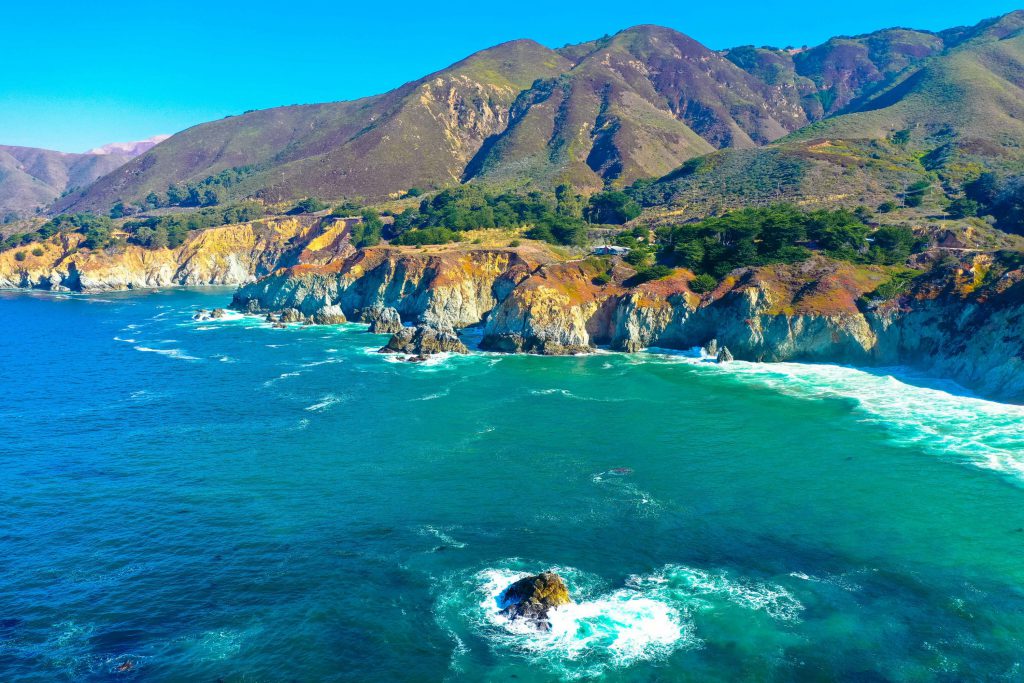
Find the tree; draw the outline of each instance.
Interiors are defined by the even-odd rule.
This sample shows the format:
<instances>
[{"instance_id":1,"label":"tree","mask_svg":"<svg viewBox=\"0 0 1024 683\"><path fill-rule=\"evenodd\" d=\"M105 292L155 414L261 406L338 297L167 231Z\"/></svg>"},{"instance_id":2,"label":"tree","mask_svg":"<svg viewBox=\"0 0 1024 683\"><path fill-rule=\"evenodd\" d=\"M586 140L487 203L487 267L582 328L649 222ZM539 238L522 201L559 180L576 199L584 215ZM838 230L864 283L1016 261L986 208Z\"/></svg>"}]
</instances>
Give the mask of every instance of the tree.
<instances>
[{"instance_id":1,"label":"tree","mask_svg":"<svg viewBox=\"0 0 1024 683\"><path fill-rule=\"evenodd\" d=\"M639 204L625 193L620 191L607 191L591 195L585 214L590 223L622 224L639 216L642 210Z\"/></svg>"},{"instance_id":2,"label":"tree","mask_svg":"<svg viewBox=\"0 0 1024 683\"><path fill-rule=\"evenodd\" d=\"M965 197L959 198L951 202L947 210L950 217L958 219L968 217L977 216L980 208L979 202Z\"/></svg>"},{"instance_id":3,"label":"tree","mask_svg":"<svg viewBox=\"0 0 1024 683\"><path fill-rule=\"evenodd\" d=\"M370 209L363 210L362 221L352 228L352 232L350 238L351 242L358 248L363 248L377 245L380 242L383 223L378 214L374 211Z\"/></svg>"},{"instance_id":4,"label":"tree","mask_svg":"<svg viewBox=\"0 0 1024 683\"><path fill-rule=\"evenodd\" d=\"M214 206L220 203L221 199L221 194L219 189L215 187L208 187L203 192L201 205L205 207Z\"/></svg>"},{"instance_id":5,"label":"tree","mask_svg":"<svg viewBox=\"0 0 1024 683\"><path fill-rule=\"evenodd\" d=\"M570 187L564 184L558 186L555 191L556 203L556 213L560 216L579 219L583 218L583 200L582 196L573 193Z\"/></svg>"},{"instance_id":6,"label":"tree","mask_svg":"<svg viewBox=\"0 0 1024 683\"><path fill-rule=\"evenodd\" d=\"M911 131L908 129L897 131L890 136L890 142L895 145L900 146L905 146L910 140Z\"/></svg>"},{"instance_id":7,"label":"tree","mask_svg":"<svg viewBox=\"0 0 1024 683\"><path fill-rule=\"evenodd\" d=\"M908 186L905 191L903 197L905 205L909 207L916 207L921 205L927 192L931 186L930 182L926 180L920 180Z\"/></svg>"},{"instance_id":8,"label":"tree","mask_svg":"<svg viewBox=\"0 0 1024 683\"><path fill-rule=\"evenodd\" d=\"M714 277L708 274L699 274L689 282L690 289L695 293L701 294L713 291L717 287L718 283Z\"/></svg>"},{"instance_id":9,"label":"tree","mask_svg":"<svg viewBox=\"0 0 1024 683\"><path fill-rule=\"evenodd\" d=\"M885 226L875 231L872 236L873 244L871 249L872 261L888 264L894 264L905 260L909 256L916 241L915 237L911 229L899 226Z\"/></svg>"},{"instance_id":10,"label":"tree","mask_svg":"<svg viewBox=\"0 0 1024 683\"><path fill-rule=\"evenodd\" d=\"M1000 190L1000 184L998 176L994 173L990 172L983 172L978 177L964 185L964 190L966 197L973 200L986 207L992 204L995 200Z\"/></svg>"},{"instance_id":11,"label":"tree","mask_svg":"<svg viewBox=\"0 0 1024 683\"><path fill-rule=\"evenodd\" d=\"M163 205L160 197L156 192L150 191L146 197L144 202L147 207L152 209L159 208Z\"/></svg>"},{"instance_id":12,"label":"tree","mask_svg":"<svg viewBox=\"0 0 1024 683\"><path fill-rule=\"evenodd\" d=\"M290 213L294 213L298 214L305 213L313 213L321 211L329 207L328 205L317 198L313 197L309 197L299 201L295 206Z\"/></svg>"},{"instance_id":13,"label":"tree","mask_svg":"<svg viewBox=\"0 0 1024 683\"><path fill-rule=\"evenodd\" d=\"M169 185L167 192L167 201L169 205L181 205L188 199L188 191L177 185Z\"/></svg>"}]
</instances>

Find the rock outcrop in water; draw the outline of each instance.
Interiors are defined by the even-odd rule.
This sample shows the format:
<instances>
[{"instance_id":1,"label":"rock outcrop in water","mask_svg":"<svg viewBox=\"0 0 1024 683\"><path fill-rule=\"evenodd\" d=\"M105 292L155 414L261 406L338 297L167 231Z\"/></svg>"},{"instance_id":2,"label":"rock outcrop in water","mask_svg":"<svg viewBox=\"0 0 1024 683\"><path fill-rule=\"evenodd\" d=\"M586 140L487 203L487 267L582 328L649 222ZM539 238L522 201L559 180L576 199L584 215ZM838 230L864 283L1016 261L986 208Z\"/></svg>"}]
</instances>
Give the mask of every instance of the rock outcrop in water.
<instances>
[{"instance_id":1,"label":"rock outcrop in water","mask_svg":"<svg viewBox=\"0 0 1024 683\"><path fill-rule=\"evenodd\" d=\"M437 327L422 324L412 328L402 327L379 352L384 353L402 353L417 356L426 356L441 353L452 353L465 354L469 351L452 328Z\"/></svg>"},{"instance_id":2,"label":"rock outcrop in water","mask_svg":"<svg viewBox=\"0 0 1024 683\"><path fill-rule=\"evenodd\" d=\"M558 607L572 602L565 581L554 572L543 572L537 575L526 577L517 581L507 588L498 598L502 614L511 620L522 619L527 620L539 630L547 630L551 629L550 612Z\"/></svg>"},{"instance_id":3,"label":"rock outcrop in water","mask_svg":"<svg viewBox=\"0 0 1024 683\"><path fill-rule=\"evenodd\" d=\"M998 264L998 254L952 254L915 257L923 274L900 294L878 297L879 288L892 280L894 267L857 265L817 255L802 263L740 269L727 276L713 292L698 296L688 288L693 275L682 268L659 280L635 284L633 269L616 259L586 258L572 261L535 242L510 249L452 245L420 249L384 246L355 250L349 243L349 227L300 217L274 219L195 232L178 249L148 249L124 244L104 250L79 249L83 235L62 232L16 260L14 250L0 253L0 286L85 291L178 285L242 283L231 305L242 312L272 314L273 324L303 323L336 324L352 318L370 322L378 332L402 335L401 321L433 326L443 330L479 325L485 350L556 355L588 353L600 346L633 353L648 347L691 349L706 345L706 356L718 358L723 345L739 360L836 362L867 366L906 364L946 377L992 397L1024 402L1024 350L1019 340L1024 329L1024 268L1011 259ZM418 354L417 341L399 336L395 343Z\"/></svg>"},{"instance_id":4,"label":"rock outcrop in water","mask_svg":"<svg viewBox=\"0 0 1024 683\"><path fill-rule=\"evenodd\" d=\"M742 269L725 278L714 292L699 297L688 289L692 274L680 268L667 278L631 285L632 269L620 262L597 259L564 262L541 250L460 248L434 253L383 247L361 251L347 259L314 266L300 265L278 271L238 290L233 306L247 312L295 308L303 317L325 305L339 305L349 316L393 306L403 319L448 328L482 325L482 349L555 355L587 353L599 346L633 352L649 347L691 350L705 345L707 356L724 360L840 362L864 366L907 364L949 378L992 397L1024 401L1024 350L1018 340L1024 328L1024 269L1011 265L997 278L988 277L993 265L982 255L952 266L921 265L929 273L900 295L878 302L873 293L892 279L892 267L859 265L816 256L802 263ZM403 337L395 343L408 349Z\"/></svg>"},{"instance_id":5,"label":"rock outcrop in water","mask_svg":"<svg viewBox=\"0 0 1024 683\"><path fill-rule=\"evenodd\" d=\"M380 310L379 314L376 315L370 324L369 332L376 334L396 334L401 332L403 327L400 315L396 309L392 307L387 307Z\"/></svg>"}]
</instances>

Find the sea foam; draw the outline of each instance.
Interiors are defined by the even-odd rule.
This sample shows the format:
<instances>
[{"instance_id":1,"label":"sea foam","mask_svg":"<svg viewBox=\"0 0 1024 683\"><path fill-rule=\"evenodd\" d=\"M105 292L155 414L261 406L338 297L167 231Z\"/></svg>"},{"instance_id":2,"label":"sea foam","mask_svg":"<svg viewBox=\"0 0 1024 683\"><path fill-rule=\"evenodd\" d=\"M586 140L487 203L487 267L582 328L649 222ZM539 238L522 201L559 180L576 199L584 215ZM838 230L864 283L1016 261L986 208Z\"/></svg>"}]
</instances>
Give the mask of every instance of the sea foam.
<instances>
[{"instance_id":1,"label":"sea foam","mask_svg":"<svg viewBox=\"0 0 1024 683\"><path fill-rule=\"evenodd\" d=\"M894 442L915 445L931 453L1012 475L1021 484L1024 480L1024 406L1000 403L979 398L951 382L916 375L905 368L879 368L868 371L845 366L821 364L732 362L725 364L710 363L695 353L650 355L659 362L686 362L703 372L721 373L736 381L763 386L787 395L810 400L845 399L854 401L862 420L884 427Z\"/></svg>"},{"instance_id":2,"label":"sea foam","mask_svg":"<svg viewBox=\"0 0 1024 683\"><path fill-rule=\"evenodd\" d=\"M728 572L670 564L653 573L629 576L619 588L610 587L600 577L569 567L554 567L567 583L574 602L550 611L551 630L541 631L524 620L509 621L501 612L500 596L510 584L543 568L532 566L528 572L519 560L510 560L502 566L479 571L463 582L454 582L439 602L438 612L442 622L453 606L462 612L457 616L497 651L522 655L566 680L595 677L643 661L664 659L678 650L702 646L697 618L701 612L729 605L743 613L763 613L764 617L780 624L798 620L804 606L787 589L779 584L733 576ZM454 635L458 630L451 624L441 624Z\"/></svg>"}]
</instances>

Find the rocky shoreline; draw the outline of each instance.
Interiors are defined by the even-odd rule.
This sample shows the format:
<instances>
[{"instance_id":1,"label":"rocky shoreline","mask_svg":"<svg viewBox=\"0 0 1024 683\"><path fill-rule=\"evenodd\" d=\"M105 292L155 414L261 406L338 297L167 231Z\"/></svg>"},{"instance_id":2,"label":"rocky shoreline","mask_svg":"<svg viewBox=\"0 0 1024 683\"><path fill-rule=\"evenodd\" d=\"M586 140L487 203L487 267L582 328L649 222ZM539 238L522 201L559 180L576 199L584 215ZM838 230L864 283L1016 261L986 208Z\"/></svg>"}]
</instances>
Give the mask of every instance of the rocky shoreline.
<instances>
[{"instance_id":1,"label":"rocky shoreline","mask_svg":"<svg viewBox=\"0 0 1024 683\"><path fill-rule=\"evenodd\" d=\"M606 262L593 259L571 262L539 261L510 250L477 249L441 254L424 254L378 247L326 267L300 266L280 270L238 289L231 306L250 313L290 309L298 319L314 321L324 307L337 306L351 319L365 309L393 308L404 321L439 330L481 326L483 350L556 355L588 353L601 346L630 353L651 346L684 350L708 345L712 340L738 360L770 362L789 361L841 363L862 366L908 365L954 380L978 393L1003 400L1024 401L1024 366L1019 332L1024 328L1024 275L1018 270L1006 273L991 287L973 287L975 266L938 268L909 291L884 302L865 299L891 276L885 267L859 266L818 257L800 264L746 269L731 275L712 293L699 296L687 288L691 274L681 270L666 279L631 286L629 266L611 262L612 278L598 285Z\"/></svg>"},{"instance_id":2,"label":"rocky shoreline","mask_svg":"<svg viewBox=\"0 0 1024 683\"><path fill-rule=\"evenodd\" d=\"M453 246L425 249L383 246L356 250L343 230L288 218L203 231L175 250L146 250L130 246L117 253L92 253L66 241L47 243L47 253L16 264L9 252L0 256L0 287L89 292L180 285L239 285L230 306L236 310L270 316L271 323L306 322L331 325L355 319L372 324L376 332L397 335L391 350L421 356L434 348L457 349L455 330L473 326L482 329L481 348L491 351L556 355L589 353L598 346L631 353L647 347L687 350L715 341L738 360L822 362L867 366L907 365L957 382L983 396L1024 403L1024 270L1004 266L994 278L992 256L971 254L948 264L924 260L914 265L923 273L909 289L879 300L875 292L893 276L893 267L857 265L816 256L802 263L741 269L727 276L712 293L697 294L688 287L693 275L682 268L661 279L637 284L634 270L618 258L568 259L535 242L519 247Z\"/></svg>"}]
</instances>

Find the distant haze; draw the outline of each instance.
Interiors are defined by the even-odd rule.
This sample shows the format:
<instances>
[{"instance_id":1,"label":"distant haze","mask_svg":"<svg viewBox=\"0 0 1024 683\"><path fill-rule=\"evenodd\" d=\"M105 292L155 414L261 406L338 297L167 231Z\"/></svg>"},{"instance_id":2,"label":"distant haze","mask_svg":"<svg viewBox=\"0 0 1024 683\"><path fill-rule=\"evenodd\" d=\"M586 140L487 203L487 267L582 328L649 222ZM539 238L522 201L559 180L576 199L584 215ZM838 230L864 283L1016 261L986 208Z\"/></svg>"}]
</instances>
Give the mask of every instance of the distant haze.
<instances>
[{"instance_id":1,"label":"distant haze","mask_svg":"<svg viewBox=\"0 0 1024 683\"><path fill-rule=\"evenodd\" d=\"M147 151L164 140L168 139L170 135L163 134L153 136L145 140L129 142L118 142L110 143L88 150L85 154L96 154L100 155L119 154L126 155L134 157Z\"/></svg>"}]
</instances>

